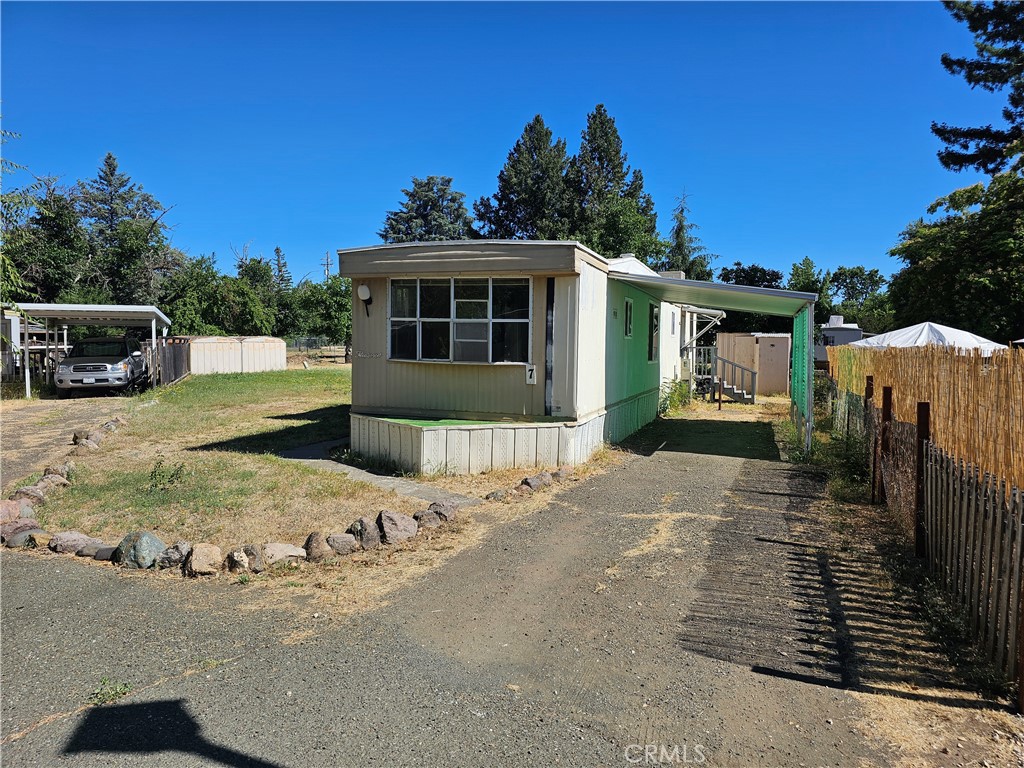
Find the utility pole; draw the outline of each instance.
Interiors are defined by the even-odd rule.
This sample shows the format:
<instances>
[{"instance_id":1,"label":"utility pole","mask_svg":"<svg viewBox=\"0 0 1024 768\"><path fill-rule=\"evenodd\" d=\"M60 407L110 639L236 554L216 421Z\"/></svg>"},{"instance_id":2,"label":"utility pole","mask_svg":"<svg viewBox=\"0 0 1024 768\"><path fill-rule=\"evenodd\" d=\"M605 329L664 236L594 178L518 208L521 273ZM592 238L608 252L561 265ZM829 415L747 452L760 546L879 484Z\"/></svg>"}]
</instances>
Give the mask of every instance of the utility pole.
<instances>
[{"instance_id":1,"label":"utility pole","mask_svg":"<svg viewBox=\"0 0 1024 768\"><path fill-rule=\"evenodd\" d=\"M325 279L330 277L330 269L332 262L329 251L327 251L324 258L323 262Z\"/></svg>"}]
</instances>

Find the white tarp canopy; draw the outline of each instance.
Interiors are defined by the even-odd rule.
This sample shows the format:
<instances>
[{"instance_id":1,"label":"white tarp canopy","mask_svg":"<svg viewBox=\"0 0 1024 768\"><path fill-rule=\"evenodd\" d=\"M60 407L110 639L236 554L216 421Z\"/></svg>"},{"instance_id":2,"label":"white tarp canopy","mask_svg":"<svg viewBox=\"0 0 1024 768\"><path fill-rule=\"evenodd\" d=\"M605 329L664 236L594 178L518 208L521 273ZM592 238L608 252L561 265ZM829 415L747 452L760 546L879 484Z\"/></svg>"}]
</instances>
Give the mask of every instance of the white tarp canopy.
<instances>
[{"instance_id":1,"label":"white tarp canopy","mask_svg":"<svg viewBox=\"0 0 1024 768\"><path fill-rule=\"evenodd\" d=\"M1006 349L1005 345L994 342L966 331L930 322L923 323L852 342L849 346L866 347L920 347L932 345L955 347L961 349L976 349L986 352Z\"/></svg>"}]
</instances>

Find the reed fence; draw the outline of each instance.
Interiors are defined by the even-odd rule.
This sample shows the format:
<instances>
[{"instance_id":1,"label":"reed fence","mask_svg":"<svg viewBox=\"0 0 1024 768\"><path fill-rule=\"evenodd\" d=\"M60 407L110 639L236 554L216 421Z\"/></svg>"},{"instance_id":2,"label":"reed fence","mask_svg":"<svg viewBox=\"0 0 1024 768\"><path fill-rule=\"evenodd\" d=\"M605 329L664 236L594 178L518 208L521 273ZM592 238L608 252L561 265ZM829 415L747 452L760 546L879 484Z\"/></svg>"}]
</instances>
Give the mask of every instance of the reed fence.
<instances>
[{"instance_id":1,"label":"reed fence","mask_svg":"<svg viewBox=\"0 0 1024 768\"><path fill-rule=\"evenodd\" d=\"M867 377L872 376L875 393L887 386L893 390L893 420L914 423L918 401L931 403L931 440L948 452L974 464L1020 488L1024 488L1024 349L1010 349L983 356L974 351L963 352L941 347L875 349L841 346L828 348L830 374L840 392L863 394Z\"/></svg>"}]
</instances>

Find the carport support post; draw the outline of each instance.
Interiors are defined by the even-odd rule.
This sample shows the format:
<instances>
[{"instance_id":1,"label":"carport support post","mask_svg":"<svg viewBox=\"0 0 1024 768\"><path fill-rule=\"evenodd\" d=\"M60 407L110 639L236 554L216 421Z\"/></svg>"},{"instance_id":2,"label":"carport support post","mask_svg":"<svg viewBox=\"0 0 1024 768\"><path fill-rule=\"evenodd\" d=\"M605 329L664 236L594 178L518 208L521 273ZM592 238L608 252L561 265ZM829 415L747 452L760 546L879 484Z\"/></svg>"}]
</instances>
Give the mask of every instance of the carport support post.
<instances>
[{"instance_id":1,"label":"carport support post","mask_svg":"<svg viewBox=\"0 0 1024 768\"><path fill-rule=\"evenodd\" d=\"M926 445L930 438L930 402L917 402L917 437L915 511L915 555L919 558L924 558L927 552L926 541L927 532L925 522L925 475Z\"/></svg>"},{"instance_id":2,"label":"carport support post","mask_svg":"<svg viewBox=\"0 0 1024 768\"><path fill-rule=\"evenodd\" d=\"M23 314L22 319L23 342L22 345L22 357L26 399L31 399L31 387L29 367L29 359L28 342L29 338L28 323L28 317Z\"/></svg>"}]
</instances>

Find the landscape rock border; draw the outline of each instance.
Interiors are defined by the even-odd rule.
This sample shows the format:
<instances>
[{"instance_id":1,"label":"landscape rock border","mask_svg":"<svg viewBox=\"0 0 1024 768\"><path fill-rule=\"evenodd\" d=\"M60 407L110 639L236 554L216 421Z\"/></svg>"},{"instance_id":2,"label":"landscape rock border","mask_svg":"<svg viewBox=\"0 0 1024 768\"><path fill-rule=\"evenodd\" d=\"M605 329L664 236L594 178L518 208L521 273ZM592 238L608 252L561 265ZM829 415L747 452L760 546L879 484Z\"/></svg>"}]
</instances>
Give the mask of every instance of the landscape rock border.
<instances>
[{"instance_id":1,"label":"landscape rock border","mask_svg":"<svg viewBox=\"0 0 1024 768\"><path fill-rule=\"evenodd\" d=\"M329 562L360 553L394 545L443 528L458 518L459 505L453 500L435 502L411 516L384 508L374 516L362 516L355 520L342 532L313 531L307 536L302 547L279 542L241 544L225 551L210 543L178 541L168 547L153 531L132 531L114 546L77 531L69 531L52 534L42 529L34 514L35 506L44 504L53 489L72 485L75 469L74 463L70 458L62 464L47 466L36 484L17 488L8 500L0 501L0 543L10 548L46 548L56 554L70 554L99 561L110 561L130 569L167 571L178 569L186 577L210 577L225 572L239 575L263 572L277 564L296 568L305 562ZM511 495L526 495L571 478L572 468L563 467L553 472L541 471L525 478L511 491L493 491L484 498L502 500ZM128 424L125 416L119 415L95 429L75 431L71 439L75 447L67 456L98 450L107 435Z\"/></svg>"}]
</instances>

